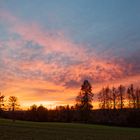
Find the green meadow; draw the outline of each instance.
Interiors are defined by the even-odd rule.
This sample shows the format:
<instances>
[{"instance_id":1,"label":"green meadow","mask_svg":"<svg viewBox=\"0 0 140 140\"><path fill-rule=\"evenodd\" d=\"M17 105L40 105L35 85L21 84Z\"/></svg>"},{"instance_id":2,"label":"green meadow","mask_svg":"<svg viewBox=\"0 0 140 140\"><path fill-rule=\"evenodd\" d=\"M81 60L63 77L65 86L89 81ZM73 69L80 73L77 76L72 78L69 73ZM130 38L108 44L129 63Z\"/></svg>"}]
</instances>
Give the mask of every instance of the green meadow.
<instances>
[{"instance_id":1,"label":"green meadow","mask_svg":"<svg viewBox=\"0 0 140 140\"><path fill-rule=\"evenodd\" d=\"M115 127L110 126L94 125L84 124L68 123L63 123L43 122L34 122L18 121L12 122L12 120L0 119L0 140L140 140L140 128L135 128Z\"/></svg>"}]
</instances>

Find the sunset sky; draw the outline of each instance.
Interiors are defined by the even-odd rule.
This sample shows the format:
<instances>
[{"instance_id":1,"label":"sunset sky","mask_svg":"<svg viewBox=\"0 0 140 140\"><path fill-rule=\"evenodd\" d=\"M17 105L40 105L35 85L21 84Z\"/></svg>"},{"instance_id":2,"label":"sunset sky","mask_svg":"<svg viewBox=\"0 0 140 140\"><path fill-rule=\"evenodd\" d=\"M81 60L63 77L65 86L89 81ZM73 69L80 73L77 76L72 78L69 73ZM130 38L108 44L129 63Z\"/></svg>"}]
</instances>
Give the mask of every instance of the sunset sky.
<instances>
[{"instance_id":1,"label":"sunset sky","mask_svg":"<svg viewBox=\"0 0 140 140\"><path fill-rule=\"evenodd\" d=\"M94 96L94 107L97 108L97 98L96 94L104 85L116 86L120 84L128 85L133 82L136 86L140 85L140 0L29 0L0 0L0 90L7 98L11 95L18 97L21 106L25 108L33 104L41 105L42 104L50 108L59 105L73 104L82 84L83 80L86 79L92 84Z\"/></svg>"}]
</instances>

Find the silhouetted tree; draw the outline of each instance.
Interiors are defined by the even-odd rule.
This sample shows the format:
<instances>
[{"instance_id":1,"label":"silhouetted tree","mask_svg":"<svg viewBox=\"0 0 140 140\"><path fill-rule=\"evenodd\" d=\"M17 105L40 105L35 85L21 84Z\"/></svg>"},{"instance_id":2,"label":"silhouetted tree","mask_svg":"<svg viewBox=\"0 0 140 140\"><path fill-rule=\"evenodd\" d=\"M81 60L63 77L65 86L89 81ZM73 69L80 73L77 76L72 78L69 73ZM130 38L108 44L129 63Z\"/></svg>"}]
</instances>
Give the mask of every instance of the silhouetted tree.
<instances>
[{"instance_id":1,"label":"silhouetted tree","mask_svg":"<svg viewBox=\"0 0 140 140\"><path fill-rule=\"evenodd\" d=\"M113 105L113 109L116 109L117 102L118 92L116 88L114 87L113 87L111 92L112 94L112 99Z\"/></svg>"},{"instance_id":2,"label":"silhouetted tree","mask_svg":"<svg viewBox=\"0 0 140 140\"><path fill-rule=\"evenodd\" d=\"M109 87L106 87L105 89L105 93L106 105L106 109L111 109L112 105L112 98L111 91Z\"/></svg>"},{"instance_id":3,"label":"silhouetted tree","mask_svg":"<svg viewBox=\"0 0 140 140\"><path fill-rule=\"evenodd\" d=\"M79 94L76 98L77 103L80 110L91 110L93 106L92 105L93 95L92 91L92 87L90 83L89 84L88 80L85 80L81 87L81 90Z\"/></svg>"},{"instance_id":4,"label":"silhouetted tree","mask_svg":"<svg viewBox=\"0 0 140 140\"><path fill-rule=\"evenodd\" d=\"M136 92L136 106L138 110L140 107L140 89L138 87L135 92Z\"/></svg>"},{"instance_id":5,"label":"silhouetted tree","mask_svg":"<svg viewBox=\"0 0 140 140\"><path fill-rule=\"evenodd\" d=\"M29 115L29 120L37 121L38 120L37 117L37 105L33 104L32 107L31 105L29 111L28 109Z\"/></svg>"},{"instance_id":6,"label":"silhouetted tree","mask_svg":"<svg viewBox=\"0 0 140 140\"><path fill-rule=\"evenodd\" d=\"M130 87L128 87L127 92L127 97L128 103L128 107L131 108L131 91Z\"/></svg>"},{"instance_id":7,"label":"silhouetted tree","mask_svg":"<svg viewBox=\"0 0 140 140\"><path fill-rule=\"evenodd\" d=\"M128 86L127 94L128 94L129 107L135 108L139 108L140 100L140 91L137 87L137 89L135 89L132 83L129 88Z\"/></svg>"},{"instance_id":8,"label":"silhouetted tree","mask_svg":"<svg viewBox=\"0 0 140 140\"><path fill-rule=\"evenodd\" d=\"M0 110L2 110L4 105L4 98L5 96L1 94L1 91L0 93Z\"/></svg>"},{"instance_id":9,"label":"silhouetted tree","mask_svg":"<svg viewBox=\"0 0 140 140\"><path fill-rule=\"evenodd\" d=\"M29 110L32 111L37 111L37 105L33 104L32 107L31 105Z\"/></svg>"},{"instance_id":10,"label":"silhouetted tree","mask_svg":"<svg viewBox=\"0 0 140 140\"><path fill-rule=\"evenodd\" d=\"M106 107L106 103L105 92L105 88L101 88L103 89L99 92L98 96L99 106L100 109L105 109Z\"/></svg>"},{"instance_id":11,"label":"silhouetted tree","mask_svg":"<svg viewBox=\"0 0 140 140\"><path fill-rule=\"evenodd\" d=\"M119 103L120 101L119 105L120 109L123 109L124 105L124 101L125 97L124 99L125 91L125 87L122 85L121 84L118 88L118 91Z\"/></svg>"},{"instance_id":12,"label":"silhouetted tree","mask_svg":"<svg viewBox=\"0 0 140 140\"><path fill-rule=\"evenodd\" d=\"M14 96L10 96L8 102L9 100L9 106L11 110L12 108L12 112L13 116L12 114L13 118L12 116L13 121L15 121L15 110L17 106L19 106L18 102L16 101L18 101L17 97Z\"/></svg>"},{"instance_id":13,"label":"silhouetted tree","mask_svg":"<svg viewBox=\"0 0 140 140\"><path fill-rule=\"evenodd\" d=\"M98 97L99 103L99 107L102 109L111 109L112 105L112 100L111 91L109 87L104 87L106 88L101 88L103 89L99 92Z\"/></svg>"},{"instance_id":14,"label":"silhouetted tree","mask_svg":"<svg viewBox=\"0 0 140 140\"><path fill-rule=\"evenodd\" d=\"M38 121L47 121L48 119L48 112L46 108L42 105L41 105L37 108L36 112L37 110L37 115L38 119L37 117Z\"/></svg>"},{"instance_id":15,"label":"silhouetted tree","mask_svg":"<svg viewBox=\"0 0 140 140\"><path fill-rule=\"evenodd\" d=\"M11 110L12 108L12 111L15 111L15 108L19 106L17 97L13 96L10 96L8 102L9 100L9 106Z\"/></svg>"},{"instance_id":16,"label":"silhouetted tree","mask_svg":"<svg viewBox=\"0 0 140 140\"><path fill-rule=\"evenodd\" d=\"M76 97L77 105L76 105L78 110L80 110L82 119L83 121L87 121L90 113L90 111L93 107L92 103L93 99L93 95L94 95L92 92L92 87L90 83L89 84L88 80L85 80L82 85L81 88L81 90L78 96Z\"/></svg>"}]
</instances>

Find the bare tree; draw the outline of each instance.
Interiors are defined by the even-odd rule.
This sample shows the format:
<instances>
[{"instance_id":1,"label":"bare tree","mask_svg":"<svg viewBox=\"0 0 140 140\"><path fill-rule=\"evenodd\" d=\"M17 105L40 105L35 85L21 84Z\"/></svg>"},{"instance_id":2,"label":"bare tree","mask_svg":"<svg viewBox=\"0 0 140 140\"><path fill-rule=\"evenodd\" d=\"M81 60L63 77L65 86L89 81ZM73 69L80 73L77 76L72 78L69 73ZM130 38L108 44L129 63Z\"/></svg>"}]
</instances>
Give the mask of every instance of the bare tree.
<instances>
[{"instance_id":1,"label":"bare tree","mask_svg":"<svg viewBox=\"0 0 140 140\"><path fill-rule=\"evenodd\" d=\"M138 87L135 92L136 92L136 106L138 110L140 107L140 89Z\"/></svg>"},{"instance_id":2,"label":"bare tree","mask_svg":"<svg viewBox=\"0 0 140 140\"><path fill-rule=\"evenodd\" d=\"M0 93L0 110L2 110L4 105L4 98L5 96L1 94L1 91Z\"/></svg>"},{"instance_id":3,"label":"bare tree","mask_svg":"<svg viewBox=\"0 0 140 140\"><path fill-rule=\"evenodd\" d=\"M12 110L14 112L16 107L19 106L17 97L13 96L10 96L8 102L9 100L9 106Z\"/></svg>"},{"instance_id":4,"label":"bare tree","mask_svg":"<svg viewBox=\"0 0 140 140\"><path fill-rule=\"evenodd\" d=\"M116 88L114 87L113 87L111 92L112 94L112 99L113 105L113 109L116 109L117 102L118 92Z\"/></svg>"},{"instance_id":5,"label":"bare tree","mask_svg":"<svg viewBox=\"0 0 140 140\"><path fill-rule=\"evenodd\" d=\"M131 91L130 86L127 90L127 97L128 103L128 107L131 108Z\"/></svg>"},{"instance_id":6,"label":"bare tree","mask_svg":"<svg viewBox=\"0 0 140 140\"><path fill-rule=\"evenodd\" d=\"M99 102L99 107L102 109L111 109L112 105L111 91L109 87L104 87L106 88L101 88L103 89L99 92L98 97L98 99L100 103Z\"/></svg>"},{"instance_id":7,"label":"bare tree","mask_svg":"<svg viewBox=\"0 0 140 140\"><path fill-rule=\"evenodd\" d=\"M99 92L98 96L99 106L100 109L105 109L106 105L105 91L105 88L101 88L103 89Z\"/></svg>"},{"instance_id":8,"label":"bare tree","mask_svg":"<svg viewBox=\"0 0 140 140\"><path fill-rule=\"evenodd\" d=\"M133 85L134 84L131 84L127 91L129 103L129 107L135 108L139 108L140 100L140 89L139 88L135 89Z\"/></svg>"},{"instance_id":9,"label":"bare tree","mask_svg":"<svg viewBox=\"0 0 140 140\"><path fill-rule=\"evenodd\" d=\"M132 90L131 94L132 92L131 96L132 98L132 102L133 108L136 108L136 99L135 90L133 86L134 85L131 85L133 90Z\"/></svg>"},{"instance_id":10,"label":"bare tree","mask_svg":"<svg viewBox=\"0 0 140 140\"><path fill-rule=\"evenodd\" d=\"M109 87L107 86L105 89L105 94L106 106L105 104L106 108L107 109L111 109L112 105L111 95L111 91Z\"/></svg>"},{"instance_id":11,"label":"bare tree","mask_svg":"<svg viewBox=\"0 0 140 140\"><path fill-rule=\"evenodd\" d=\"M118 95L120 103L119 104L120 109L123 109L124 105L124 101L125 97L124 99L125 91L125 87L122 85L121 84L118 88Z\"/></svg>"}]
</instances>

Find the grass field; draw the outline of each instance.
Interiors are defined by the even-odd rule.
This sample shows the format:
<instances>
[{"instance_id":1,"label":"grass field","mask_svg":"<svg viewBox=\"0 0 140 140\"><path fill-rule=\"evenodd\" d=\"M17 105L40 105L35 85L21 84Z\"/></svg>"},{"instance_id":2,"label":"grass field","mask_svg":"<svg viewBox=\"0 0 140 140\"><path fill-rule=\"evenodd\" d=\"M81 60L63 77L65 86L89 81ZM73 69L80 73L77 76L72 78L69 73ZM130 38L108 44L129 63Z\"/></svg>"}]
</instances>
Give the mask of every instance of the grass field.
<instances>
[{"instance_id":1,"label":"grass field","mask_svg":"<svg viewBox=\"0 0 140 140\"><path fill-rule=\"evenodd\" d=\"M126 128L105 126L97 125L80 124L68 123L45 123L33 122L17 121L13 123L11 120L1 119L0 120L0 140L140 140L140 128Z\"/></svg>"}]
</instances>

